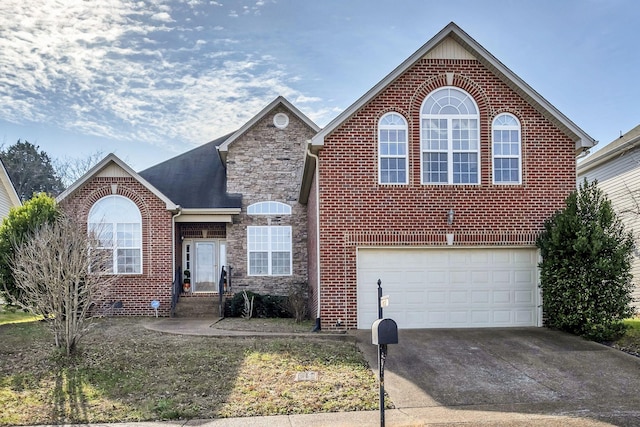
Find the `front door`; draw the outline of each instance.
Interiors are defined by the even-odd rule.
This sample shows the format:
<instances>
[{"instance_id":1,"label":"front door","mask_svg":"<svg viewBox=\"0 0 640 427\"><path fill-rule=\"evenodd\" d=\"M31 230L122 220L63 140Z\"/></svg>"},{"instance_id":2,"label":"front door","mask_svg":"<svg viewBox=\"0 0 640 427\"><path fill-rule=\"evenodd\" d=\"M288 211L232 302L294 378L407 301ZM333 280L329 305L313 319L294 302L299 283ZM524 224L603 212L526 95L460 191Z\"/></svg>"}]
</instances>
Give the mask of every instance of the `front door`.
<instances>
[{"instance_id":1,"label":"front door","mask_svg":"<svg viewBox=\"0 0 640 427\"><path fill-rule=\"evenodd\" d=\"M217 291L217 283L215 271L217 272L215 242L209 241L196 241L195 245L196 253L195 264L194 285L194 292L213 292Z\"/></svg>"},{"instance_id":2,"label":"front door","mask_svg":"<svg viewBox=\"0 0 640 427\"><path fill-rule=\"evenodd\" d=\"M184 264L191 272L192 292L218 292L218 286L221 270L221 266L224 265L226 248L224 241L214 240L205 240L196 239L183 242L183 256Z\"/></svg>"}]
</instances>

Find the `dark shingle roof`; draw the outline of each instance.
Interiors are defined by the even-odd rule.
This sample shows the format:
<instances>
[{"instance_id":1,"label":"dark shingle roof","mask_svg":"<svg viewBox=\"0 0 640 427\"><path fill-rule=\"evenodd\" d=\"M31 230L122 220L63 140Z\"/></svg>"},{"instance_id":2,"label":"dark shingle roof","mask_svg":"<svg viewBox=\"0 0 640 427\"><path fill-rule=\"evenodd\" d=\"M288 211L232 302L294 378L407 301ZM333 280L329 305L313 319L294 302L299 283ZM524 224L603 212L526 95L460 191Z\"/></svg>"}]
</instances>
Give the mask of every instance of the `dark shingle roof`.
<instances>
[{"instance_id":1,"label":"dark shingle roof","mask_svg":"<svg viewBox=\"0 0 640 427\"><path fill-rule=\"evenodd\" d=\"M140 172L139 175L146 180L175 203L186 209L229 208L241 208L241 194L226 194L226 170L218 152L217 147L231 136L229 134Z\"/></svg>"}]
</instances>

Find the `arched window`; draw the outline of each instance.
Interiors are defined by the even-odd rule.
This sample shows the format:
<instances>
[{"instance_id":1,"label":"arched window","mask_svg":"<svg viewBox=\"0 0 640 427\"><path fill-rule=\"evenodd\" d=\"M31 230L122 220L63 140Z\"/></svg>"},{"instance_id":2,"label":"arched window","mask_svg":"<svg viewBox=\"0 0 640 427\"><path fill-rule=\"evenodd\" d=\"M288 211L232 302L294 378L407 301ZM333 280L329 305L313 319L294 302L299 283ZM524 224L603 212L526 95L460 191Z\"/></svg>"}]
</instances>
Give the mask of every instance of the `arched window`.
<instances>
[{"instance_id":1,"label":"arched window","mask_svg":"<svg viewBox=\"0 0 640 427\"><path fill-rule=\"evenodd\" d=\"M274 276L292 275L292 226L267 225L265 226L247 226L247 253L248 275L253 276L263 275ZM247 214L252 215L291 215L291 206L284 203L272 201L265 201L252 204L247 207Z\"/></svg>"},{"instance_id":2,"label":"arched window","mask_svg":"<svg viewBox=\"0 0 640 427\"><path fill-rule=\"evenodd\" d=\"M479 149L479 113L475 102L471 96L462 90L454 87L445 87L437 90L428 95L423 103L421 110L421 168L423 184L479 184L480 180Z\"/></svg>"},{"instance_id":3,"label":"arched window","mask_svg":"<svg viewBox=\"0 0 640 427\"><path fill-rule=\"evenodd\" d=\"M265 202L260 202L249 205L246 212L250 215L291 215L291 206L284 203L272 201L263 201Z\"/></svg>"},{"instance_id":4,"label":"arched window","mask_svg":"<svg viewBox=\"0 0 640 427\"><path fill-rule=\"evenodd\" d=\"M99 250L111 253L112 265L105 268L108 272L119 274L142 274L142 259L141 214L136 204L128 198L116 195L111 195L98 200L92 207L89 213L88 220L89 232L95 232L99 240Z\"/></svg>"},{"instance_id":5,"label":"arched window","mask_svg":"<svg viewBox=\"0 0 640 427\"><path fill-rule=\"evenodd\" d=\"M399 113L388 113L381 118L378 125L378 154L379 184L408 184L407 167L407 122Z\"/></svg>"},{"instance_id":6,"label":"arched window","mask_svg":"<svg viewBox=\"0 0 640 427\"><path fill-rule=\"evenodd\" d=\"M497 184L521 184L522 179L521 168L521 128L520 123L516 117L510 114L504 113L499 115L493 120L492 129L493 173L493 182Z\"/></svg>"}]
</instances>

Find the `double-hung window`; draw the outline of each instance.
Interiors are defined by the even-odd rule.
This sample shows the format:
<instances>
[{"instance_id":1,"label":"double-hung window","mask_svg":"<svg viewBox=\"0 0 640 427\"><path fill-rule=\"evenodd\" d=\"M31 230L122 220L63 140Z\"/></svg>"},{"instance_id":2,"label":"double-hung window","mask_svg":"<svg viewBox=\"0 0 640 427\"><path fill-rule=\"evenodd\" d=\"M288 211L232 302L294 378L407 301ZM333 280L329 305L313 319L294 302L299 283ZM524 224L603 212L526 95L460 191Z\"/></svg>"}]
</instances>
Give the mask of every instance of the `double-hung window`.
<instances>
[{"instance_id":1,"label":"double-hung window","mask_svg":"<svg viewBox=\"0 0 640 427\"><path fill-rule=\"evenodd\" d=\"M274 276L292 275L292 226L278 226L266 225L264 226L247 226L248 275L253 276L263 275ZM291 215L291 206L280 202L269 201L259 202L248 206L247 213L251 216L274 216Z\"/></svg>"},{"instance_id":2,"label":"double-hung window","mask_svg":"<svg viewBox=\"0 0 640 427\"><path fill-rule=\"evenodd\" d=\"M408 180L407 167L407 122L402 116L396 113L388 113L380 119L378 127L379 184L407 184Z\"/></svg>"},{"instance_id":3,"label":"double-hung window","mask_svg":"<svg viewBox=\"0 0 640 427\"><path fill-rule=\"evenodd\" d=\"M521 168L521 130L520 123L517 118L510 114L504 113L499 115L493 120L492 131L493 171L493 182L496 184L521 184L522 180Z\"/></svg>"},{"instance_id":4,"label":"double-hung window","mask_svg":"<svg viewBox=\"0 0 640 427\"><path fill-rule=\"evenodd\" d=\"M107 263L104 267L104 272L119 274L142 274L142 259L141 214L135 203L129 199L121 196L111 195L98 200L92 207L89 213L88 220L89 231L94 233L98 239L98 250L107 254Z\"/></svg>"},{"instance_id":5,"label":"double-hung window","mask_svg":"<svg viewBox=\"0 0 640 427\"><path fill-rule=\"evenodd\" d=\"M475 102L471 96L458 88L450 87L444 87L429 94L423 103L421 110L421 184L480 184L479 149L479 113Z\"/></svg>"},{"instance_id":6,"label":"double-hung window","mask_svg":"<svg viewBox=\"0 0 640 427\"><path fill-rule=\"evenodd\" d=\"M268 275L272 276L285 275L290 275L292 270L291 231L291 226L249 226L247 230L248 232L248 261L249 275Z\"/></svg>"}]
</instances>

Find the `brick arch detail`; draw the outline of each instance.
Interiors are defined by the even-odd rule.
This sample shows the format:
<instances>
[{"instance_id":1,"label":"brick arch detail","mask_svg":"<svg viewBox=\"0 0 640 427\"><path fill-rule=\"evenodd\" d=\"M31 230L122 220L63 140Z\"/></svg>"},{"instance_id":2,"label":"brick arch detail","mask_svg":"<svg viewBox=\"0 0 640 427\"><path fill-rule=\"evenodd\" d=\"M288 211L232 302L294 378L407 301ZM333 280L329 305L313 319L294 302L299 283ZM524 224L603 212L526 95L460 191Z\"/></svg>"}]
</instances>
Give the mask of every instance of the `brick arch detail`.
<instances>
[{"instance_id":1,"label":"brick arch detail","mask_svg":"<svg viewBox=\"0 0 640 427\"><path fill-rule=\"evenodd\" d=\"M460 74L454 74L452 84L448 85L446 74L441 74L432 77L426 80L416 89L411 98L409 106L409 112L411 117L417 113L416 117L420 117L420 112L422 104L428 94L442 87L449 86L456 87L465 91L471 95L478 107L480 116L484 114L487 116L492 116L492 110L489 98L481 86L470 78Z\"/></svg>"},{"instance_id":2,"label":"brick arch detail","mask_svg":"<svg viewBox=\"0 0 640 427\"><path fill-rule=\"evenodd\" d=\"M115 194L113 194L111 184L108 184L98 188L93 191L87 196L84 208L84 216L87 217L92 206L99 200L107 196L116 195L122 196L127 198L134 202L140 211L142 220L148 222L150 219L150 212L149 208L145 202L134 189L128 187L124 184L118 182L117 186L117 190Z\"/></svg>"}]
</instances>

